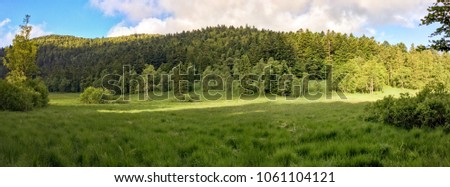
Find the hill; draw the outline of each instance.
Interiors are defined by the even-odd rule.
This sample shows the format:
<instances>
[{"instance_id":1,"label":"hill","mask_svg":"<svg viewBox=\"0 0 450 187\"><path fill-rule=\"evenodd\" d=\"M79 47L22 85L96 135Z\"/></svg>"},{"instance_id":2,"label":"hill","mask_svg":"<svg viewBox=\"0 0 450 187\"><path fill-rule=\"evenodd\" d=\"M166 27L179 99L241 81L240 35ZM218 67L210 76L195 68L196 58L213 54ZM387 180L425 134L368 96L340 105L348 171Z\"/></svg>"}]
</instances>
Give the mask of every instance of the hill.
<instances>
[{"instance_id":1,"label":"hill","mask_svg":"<svg viewBox=\"0 0 450 187\"><path fill-rule=\"evenodd\" d=\"M40 68L40 74L48 86L50 91L71 92L79 92L91 85L99 86L99 77L112 73L122 73L123 65L131 65L133 73L141 74L147 65L153 65L158 73L168 73L178 64L195 66L196 72L201 74L206 70L226 74L233 71L243 74L242 64L248 63L253 71L258 63L266 65L287 65L289 73L293 74L297 78L301 78L307 74L314 79L323 79L325 65L333 65L336 74L350 74L351 77L341 77L343 84L335 87L348 92L369 92L382 89L384 85L416 89L424 86L427 82L435 80L445 82L450 80L450 58L448 54L429 50L417 49L412 46L409 52L403 43L392 45L386 42L381 43L365 36L359 37L330 31L317 33L306 30L300 30L296 32L276 32L268 30L259 30L253 27L235 27L217 26L197 30L165 35L147 35L143 34L119 37L90 39L67 36L52 35L33 39L39 47L37 61ZM4 77L6 73L4 67L0 67L0 76ZM0 56L5 54L0 49Z\"/></svg>"}]
</instances>

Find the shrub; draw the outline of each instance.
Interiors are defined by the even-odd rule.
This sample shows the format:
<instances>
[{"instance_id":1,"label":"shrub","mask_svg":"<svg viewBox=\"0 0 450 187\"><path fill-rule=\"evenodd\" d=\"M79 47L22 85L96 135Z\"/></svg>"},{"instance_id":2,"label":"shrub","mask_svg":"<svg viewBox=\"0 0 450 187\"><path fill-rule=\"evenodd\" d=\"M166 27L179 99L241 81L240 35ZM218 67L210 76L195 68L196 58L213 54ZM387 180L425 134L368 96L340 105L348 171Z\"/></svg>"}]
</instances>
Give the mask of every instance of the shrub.
<instances>
[{"instance_id":1,"label":"shrub","mask_svg":"<svg viewBox=\"0 0 450 187\"><path fill-rule=\"evenodd\" d=\"M80 96L80 99L82 103L91 104L100 104L105 103L108 101L111 94L110 92L101 88L87 87L84 91Z\"/></svg>"},{"instance_id":2,"label":"shrub","mask_svg":"<svg viewBox=\"0 0 450 187\"><path fill-rule=\"evenodd\" d=\"M33 80L28 80L25 82L25 86L31 91L29 92L33 92L32 97L33 106L36 107L44 107L48 105L49 100L48 95L49 97L49 92L47 87L45 85L42 80L38 79L31 79Z\"/></svg>"},{"instance_id":3,"label":"shrub","mask_svg":"<svg viewBox=\"0 0 450 187\"><path fill-rule=\"evenodd\" d=\"M33 94L36 94L30 90L23 87L14 85L7 82L1 79L0 80L0 110L22 111L27 111L32 110L33 106Z\"/></svg>"},{"instance_id":4,"label":"shrub","mask_svg":"<svg viewBox=\"0 0 450 187\"><path fill-rule=\"evenodd\" d=\"M450 94L445 89L444 85L439 83L434 83L427 86L414 97L413 97L408 94L401 94L400 98L394 98L390 96L369 105L366 109L365 119L369 121L374 121L381 122L409 129L415 127L420 127L425 126L433 128L440 126L447 126L450 122Z\"/></svg>"}]
</instances>

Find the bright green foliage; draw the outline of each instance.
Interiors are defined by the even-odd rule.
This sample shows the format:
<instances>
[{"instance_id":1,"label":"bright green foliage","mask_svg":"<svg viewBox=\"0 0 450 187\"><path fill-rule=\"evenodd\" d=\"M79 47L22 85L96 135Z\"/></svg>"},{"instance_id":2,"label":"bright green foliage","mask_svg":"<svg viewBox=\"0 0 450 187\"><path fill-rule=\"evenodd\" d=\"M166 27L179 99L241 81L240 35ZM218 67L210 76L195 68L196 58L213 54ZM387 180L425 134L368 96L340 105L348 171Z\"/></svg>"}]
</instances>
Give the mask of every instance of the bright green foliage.
<instances>
[{"instance_id":1,"label":"bright green foliage","mask_svg":"<svg viewBox=\"0 0 450 187\"><path fill-rule=\"evenodd\" d=\"M34 108L39 108L47 106L49 101L48 96L49 93L46 87L41 80L37 79L31 79L27 80L23 83L18 83L14 84L0 79L0 110L24 111L28 111Z\"/></svg>"},{"instance_id":2,"label":"bright green foliage","mask_svg":"<svg viewBox=\"0 0 450 187\"><path fill-rule=\"evenodd\" d=\"M251 71L253 66L252 65L248 56L249 55L243 55L241 60L242 66L240 70L240 72L242 72L244 74L249 74Z\"/></svg>"},{"instance_id":3,"label":"bright green foliage","mask_svg":"<svg viewBox=\"0 0 450 187\"><path fill-rule=\"evenodd\" d=\"M13 41L13 45L5 50L6 54L2 61L5 67L9 69L8 75L6 78L8 82L3 81L3 79L0 79L3 88L0 89L1 105L1 110L26 111L30 110L35 107L43 107L47 105L49 101L48 96L48 89L40 79L35 79L38 69L38 67L35 62L37 50L37 46L29 38L32 27L28 25L30 15L27 15L24 21L25 25L21 26L21 33L17 35Z\"/></svg>"},{"instance_id":4,"label":"bright green foliage","mask_svg":"<svg viewBox=\"0 0 450 187\"><path fill-rule=\"evenodd\" d=\"M44 107L48 105L49 100L48 95L49 97L49 92L42 80L38 79L29 79L23 84L25 84L25 88L33 92L32 102L34 107Z\"/></svg>"},{"instance_id":5,"label":"bright green foliage","mask_svg":"<svg viewBox=\"0 0 450 187\"><path fill-rule=\"evenodd\" d=\"M385 83L386 71L384 67L377 58L372 58L363 65L361 69L362 69L362 77L361 75L362 80L360 80L365 86L365 88L361 90L363 91L361 92L368 92L372 93L375 91L380 91L382 90Z\"/></svg>"},{"instance_id":6,"label":"bright green foliage","mask_svg":"<svg viewBox=\"0 0 450 187\"><path fill-rule=\"evenodd\" d=\"M440 126L450 126L450 93L448 93L442 83L428 85L414 97L413 97L408 94L402 94L400 98L395 98L390 96L369 105L366 109L366 119L372 121L376 121L410 129L414 127L430 127L434 128Z\"/></svg>"},{"instance_id":7,"label":"bright green foliage","mask_svg":"<svg viewBox=\"0 0 450 187\"><path fill-rule=\"evenodd\" d=\"M334 66L333 70L333 74L334 80L339 80L340 82L339 84L335 85L333 85L334 89L338 89L345 92L353 93L359 90L357 88L361 88L365 85L361 85L359 80L362 73L361 67L364 62L364 59L360 58L356 58L351 60L347 63L341 66Z\"/></svg>"},{"instance_id":8,"label":"bright green foliage","mask_svg":"<svg viewBox=\"0 0 450 187\"><path fill-rule=\"evenodd\" d=\"M174 67L182 63L186 66L190 64L195 67L195 72L200 74L210 67L211 72L222 77L227 77L232 74L263 73L265 64L270 58L279 62L285 61L288 69L298 79L305 75L312 80L322 80L326 78L324 65L332 65L334 70L344 72L360 72L356 77L345 79L352 82L342 81L343 86L333 86L349 92L360 92L369 93L381 90L382 85L404 88L421 89L428 83L432 81L445 82L448 86L450 71L450 62L448 53L440 53L426 48L418 50L414 47L407 51L406 46L401 43L392 45L387 42L379 43L374 38L364 37L356 37L351 34L343 34L331 31L317 33L306 30L300 30L296 32L277 32L246 27L237 28L233 27L218 26L176 34L158 35L135 35L112 38L87 39L68 36L48 36L32 39L39 47L37 54L37 63L44 81L48 86L50 91L79 92L89 86L101 86L100 81L103 76L108 73L115 73L122 75L123 65L130 65L130 69L126 72L126 76L139 80L138 75L142 75L145 69L152 65L157 74L170 72ZM144 90L145 85L135 81L131 82L125 80L125 93L133 93ZM164 92L175 88L169 85L157 76L154 84ZM358 58L364 61L356 66L352 60ZM0 76L5 76L5 71L0 69ZM4 56L1 49L0 56ZM375 65L373 70L371 65ZM353 67L357 69L348 69ZM263 62L259 63L262 58Z\"/></svg>"},{"instance_id":9,"label":"bright green foliage","mask_svg":"<svg viewBox=\"0 0 450 187\"><path fill-rule=\"evenodd\" d=\"M0 78L0 85L1 83L0 90L0 110L24 111L28 111L34 108L39 108L47 106L49 101L48 97L49 93L46 87L41 80L37 79L30 79L20 84L13 84L6 81Z\"/></svg>"},{"instance_id":10,"label":"bright green foliage","mask_svg":"<svg viewBox=\"0 0 450 187\"><path fill-rule=\"evenodd\" d=\"M21 27L22 29L20 34L16 35L13 40L13 44L11 48L6 48L6 57L2 60L4 64L10 71L8 74L7 80L12 83L21 83L28 79L32 78L37 74L38 68L36 64L37 47L34 42L30 40L30 34L32 27L28 25L28 21L29 17L28 14L24 22L26 24Z\"/></svg>"},{"instance_id":11,"label":"bright green foliage","mask_svg":"<svg viewBox=\"0 0 450 187\"><path fill-rule=\"evenodd\" d=\"M89 104L100 104L105 103L107 102L110 95L110 93L109 92L102 89L102 88L89 87L84 90L84 91L80 96L80 100L82 103Z\"/></svg>"},{"instance_id":12,"label":"bright green foliage","mask_svg":"<svg viewBox=\"0 0 450 187\"><path fill-rule=\"evenodd\" d=\"M257 75L262 75L264 74L264 70L267 65L265 61L263 60L265 59L260 59L259 61L254 67L252 71L252 73L256 74Z\"/></svg>"},{"instance_id":13,"label":"bright green foliage","mask_svg":"<svg viewBox=\"0 0 450 187\"><path fill-rule=\"evenodd\" d=\"M233 66L233 74L236 75L247 75L252 72L252 67L253 67L250 61L248 56L246 55L244 55L240 58L238 58L234 59Z\"/></svg>"},{"instance_id":14,"label":"bright green foliage","mask_svg":"<svg viewBox=\"0 0 450 187\"><path fill-rule=\"evenodd\" d=\"M2 79L0 79L0 110L22 111L27 111L32 110L33 106L33 98L35 93L30 90L27 89L22 87L16 86Z\"/></svg>"},{"instance_id":15,"label":"bright green foliage","mask_svg":"<svg viewBox=\"0 0 450 187\"><path fill-rule=\"evenodd\" d=\"M377 58L373 58L367 61L362 58L358 57L349 61L349 62L340 67L338 66L333 73L334 79L341 80L338 85L332 85L337 89L347 92L353 93L355 92L372 93L375 91L379 91L383 88L386 76L386 70L382 65Z\"/></svg>"}]
</instances>

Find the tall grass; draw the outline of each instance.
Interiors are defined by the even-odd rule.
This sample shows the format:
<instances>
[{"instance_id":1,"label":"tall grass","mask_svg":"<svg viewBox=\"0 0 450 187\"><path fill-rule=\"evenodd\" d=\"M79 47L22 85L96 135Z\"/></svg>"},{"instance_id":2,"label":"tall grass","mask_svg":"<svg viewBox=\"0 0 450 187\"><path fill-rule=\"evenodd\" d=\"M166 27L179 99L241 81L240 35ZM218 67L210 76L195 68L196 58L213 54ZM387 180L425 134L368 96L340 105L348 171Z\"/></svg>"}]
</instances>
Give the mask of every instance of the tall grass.
<instances>
[{"instance_id":1,"label":"tall grass","mask_svg":"<svg viewBox=\"0 0 450 187\"><path fill-rule=\"evenodd\" d=\"M29 112L0 112L0 166L450 166L450 135L442 129L415 128L407 130L377 123L367 122L360 118L367 101L381 96L374 96L368 99L364 96L352 95L345 101L334 101L321 100L312 102L303 100L289 101L270 101L266 100L240 101L205 101L192 103L164 101L132 102L127 104L89 105L80 104L77 94L52 94L50 107Z\"/></svg>"}]
</instances>

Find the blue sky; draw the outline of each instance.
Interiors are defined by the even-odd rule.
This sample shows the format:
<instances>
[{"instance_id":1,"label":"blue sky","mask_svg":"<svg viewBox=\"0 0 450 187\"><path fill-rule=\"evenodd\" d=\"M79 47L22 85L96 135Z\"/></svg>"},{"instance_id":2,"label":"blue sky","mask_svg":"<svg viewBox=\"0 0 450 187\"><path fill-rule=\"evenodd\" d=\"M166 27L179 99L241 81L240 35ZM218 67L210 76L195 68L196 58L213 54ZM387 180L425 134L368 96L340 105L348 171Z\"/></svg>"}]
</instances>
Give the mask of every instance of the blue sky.
<instances>
[{"instance_id":1,"label":"blue sky","mask_svg":"<svg viewBox=\"0 0 450 187\"><path fill-rule=\"evenodd\" d=\"M426 0L413 0L406 4L401 0L392 0L389 4L383 5L376 0L359 1L355 0L340 0L336 1L324 0L311 1L301 0L294 1L288 0L264 0L260 1L250 0L219 1L199 0L187 0L183 1L173 0L38 0L0 0L0 46L9 45L25 14L31 14L31 24L35 27L32 36L36 37L49 34L71 35L90 38L127 35L137 33L170 33L210 26L221 24L230 25L253 25L259 28L284 31L298 30L300 28L308 28L314 31L319 31L328 29L348 33L352 32L359 36L364 35L373 36L380 41L386 40L392 43L404 42L408 47L411 43L428 45L428 36L437 26L419 27L419 21L426 13L426 8L434 1Z\"/></svg>"},{"instance_id":2,"label":"blue sky","mask_svg":"<svg viewBox=\"0 0 450 187\"><path fill-rule=\"evenodd\" d=\"M106 36L110 28L118 22L120 21L120 17L104 16L102 12L89 5L89 1L83 0L4 0L0 0L0 21L7 19L11 20L7 26L12 27L17 27L21 24L25 14L31 14L31 23L35 25L39 25L44 31L56 34L73 35L83 37L99 37Z\"/></svg>"}]
</instances>

